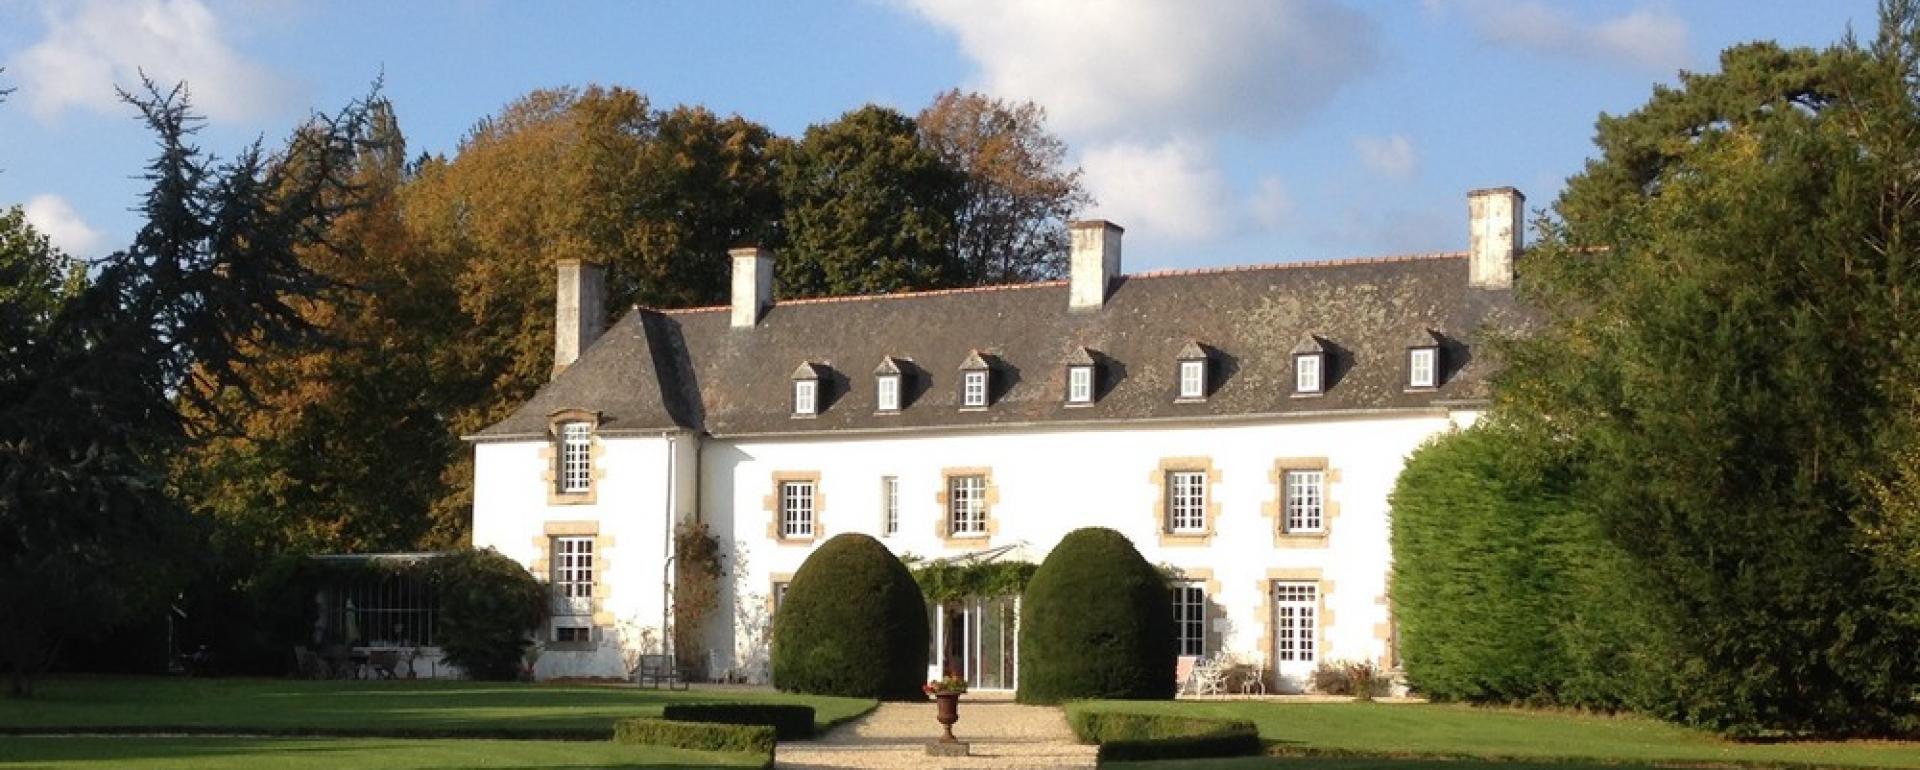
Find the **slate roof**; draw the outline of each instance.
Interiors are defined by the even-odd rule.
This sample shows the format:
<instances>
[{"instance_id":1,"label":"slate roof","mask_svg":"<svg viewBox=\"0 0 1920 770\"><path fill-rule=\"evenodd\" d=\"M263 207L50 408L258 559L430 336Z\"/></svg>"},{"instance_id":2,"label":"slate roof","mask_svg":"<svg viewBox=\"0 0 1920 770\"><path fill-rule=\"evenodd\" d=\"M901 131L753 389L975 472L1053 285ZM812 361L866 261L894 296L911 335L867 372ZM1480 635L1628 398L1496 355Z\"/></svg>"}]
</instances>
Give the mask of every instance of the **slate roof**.
<instances>
[{"instance_id":1,"label":"slate roof","mask_svg":"<svg viewBox=\"0 0 1920 770\"><path fill-rule=\"evenodd\" d=\"M1479 349L1488 328L1523 329L1529 320L1508 291L1469 288L1465 254L1452 253L1382 259L1290 264L1121 276L1103 309L1070 311L1064 280L980 289L776 302L753 328L731 329L728 308L632 311L517 412L471 438L482 440L542 436L550 414L570 407L598 411L603 433L690 430L728 436L1187 418L1242 417L1428 407L1486 399L1491 365ZM1406 346L1416 333L1432 335L1443 350L1441 386L1417 391L1406 388ZM1324 393L1310 398L1293 396L1293 350L1309 334L1326 352ZM1195 343L1209 360L1209 395L1200 402L1177 403L1177 359ZM1100 369L1093 405L1065 406L1066 363L1089 354ZM960 366L976 356L991 367L989 409L960 409ZM809 362L821 377L818 414L802 420L791 416L791 372ZM903 373L901 411L876 414L876 390L869 365L890 362Z\"/></svg>"}]
</instances>

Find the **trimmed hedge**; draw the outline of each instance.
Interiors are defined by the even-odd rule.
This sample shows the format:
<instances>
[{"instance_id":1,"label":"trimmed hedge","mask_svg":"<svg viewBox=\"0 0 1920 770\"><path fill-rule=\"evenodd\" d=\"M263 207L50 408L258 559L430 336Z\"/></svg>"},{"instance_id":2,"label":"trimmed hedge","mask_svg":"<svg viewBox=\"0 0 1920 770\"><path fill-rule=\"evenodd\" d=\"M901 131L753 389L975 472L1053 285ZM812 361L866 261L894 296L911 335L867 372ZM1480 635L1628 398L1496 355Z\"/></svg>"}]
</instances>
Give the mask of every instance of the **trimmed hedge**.
<instances>
[{"instance_id":1,"label":"trimmed hedge","mask_svg":"<svg viewBox=\"0 0 1920 770\"><path fill-rule=\"evenodd\" d=\"M761 725L773 727L779 740L811 739L815 733L815 711L811 706L786 704L752 704L714 703L710 704L670 704L663 707L662 718L671 721L742 725Z\"/></svg>"},{"instance_id":2,"label":"trimmed hedge","mask_svg":"<svg viewBox=\"0 0 1920 770\"><path fill-rule=\"evenodd\" d=\"M629 718L616 721L612 741L619 744L660 746L693 750L745 753L764 756L771 763L776 743L776 732L772 726L672 721L658 718Z\"/></svg>"},{"instance_id":3,"label":"trimmed hedge","mask_svg":"<svg viewBox=\"0 0 1920 770\"><path fill-rule=\"evenodd\" d=\"M922 700L929 644L928 611L920 590L906 566L881 543L868 535L849 533L836 536L815 550L797 570L774 620L772 658L774 684L782 691L895 700Z\"/></svg>"},{"instance_id":4,"label":"trimmed hedge","mask_svg":"<svg viewBox=\"0 0 1920 770\"><path fill-rule=\"evenodd\" d=\"M1103 761L1153 760L1241 756L1260 754L1262 746L1256 725L1248 720L1226 720L1160 715L1108 712L1074 711L1069 713L1069 722L1080 742L1099 744L1098 758Z\"/></svg>"},{"instance_id":5,"label":"trimmed hedge","mask_svg":"<svg viewBox=\"0 0 1920 770\"><path fill-rule=\"evenodd\" d=\"M1019 640L1021 670L1017 698L1021 703L1052 704L1071 699L1170 699L1175 694L1177 651L1167 583L1163 575L1146 561L1123 534L1110 529L1095 527L1072 531L1056 546L1033 575L1022 601Z\"/></svg>"}]
</instances>

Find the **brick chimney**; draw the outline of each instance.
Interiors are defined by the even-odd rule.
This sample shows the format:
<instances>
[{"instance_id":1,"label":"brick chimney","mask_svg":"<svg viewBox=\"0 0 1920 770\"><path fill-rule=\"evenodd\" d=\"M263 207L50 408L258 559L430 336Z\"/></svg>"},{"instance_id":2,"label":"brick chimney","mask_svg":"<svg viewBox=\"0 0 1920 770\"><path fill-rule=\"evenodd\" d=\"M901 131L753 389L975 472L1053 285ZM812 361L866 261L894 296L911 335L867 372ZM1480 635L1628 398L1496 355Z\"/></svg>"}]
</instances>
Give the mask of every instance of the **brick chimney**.
<instances>
[{"instance_id":1,"label":"brick chimney","mask_svg":"<svg viewBox=\"0 0 1920 770\"><path fill-rule=\"evenodd\" d=\"M763 312L772 304L773 274L773 252L764 248L756 246L731 249L729 253L732 260L731 323L732 328L750 328L756 325Z\"/></svg>"},{"instance_id":2,"label":"brick chimney","mask_svg":"<svg viewBox=\"0 0 1920 770\"><path fill-rule=\"evenodd\" d=\"M1469 285L1474 288L1491 289L1510 289L1513 281L1514 265L1524 246L1524 195L1512 186L1471 190L1468 194L1470 227L1469 248Z\"/></svg>"},{"instance_id":3,"label":"brick chimney","mask_svg":"<svg viewBox=\"0 0 1920 770\"><path fill-rule=\"evenodd\" d=\"M1118 225L1105 220L1085 220L1070 223L1070 310L1096 310L1102 307L1109 293L1113 279L1121 273L1121 241L1124 229Z\"/></svg>"},{"instance_id":4,"label":"brick chimney","mask_svg":"<svg viewBox=\"0 0 1920 770\"><path fill-rule=\"evenodd\" d=\"M556 377L576 360L604 332L606 316L605 301L605 268L602 264L574 259L561 259L556 266L555 344L552 376Z\"/></svg>"}]
</instances>

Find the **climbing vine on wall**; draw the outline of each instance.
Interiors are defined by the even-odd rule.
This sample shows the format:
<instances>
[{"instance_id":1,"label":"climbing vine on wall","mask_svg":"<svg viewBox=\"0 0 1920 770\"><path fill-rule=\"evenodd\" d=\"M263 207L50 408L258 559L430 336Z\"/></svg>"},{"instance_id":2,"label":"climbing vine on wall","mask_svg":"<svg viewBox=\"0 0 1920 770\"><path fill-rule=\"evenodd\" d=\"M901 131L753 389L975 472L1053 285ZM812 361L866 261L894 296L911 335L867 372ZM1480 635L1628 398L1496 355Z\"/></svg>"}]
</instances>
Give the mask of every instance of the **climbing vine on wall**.
<instances>
[{"instance_id":1,"label":"climbing vine on wall","mask_svg":"<svg viewBox=\"0 0 1920 770\"><path fill-rule=\"evenodd\" d=\"M1018 595L1023 592L1037 565L1024 562L994 562L967 564L935 562L920 563L918 559L910 556L904 558L923 593L930 603L958 600L967 598Z\"/></svg>"},{"instance_id":2,"label":"climbing vine on wall","mask_svg":"<svg viewBox=\"0 0 1920 770\"><path fill-rule=\"evenodd\" d=\"M700 637L707 618L718 605L721 578L724 574L720 544L704 522L682 521L675 529L675 570L674 645L680 662L684 665L698 665L705 651Z\"/></svg>"}]
</instances>

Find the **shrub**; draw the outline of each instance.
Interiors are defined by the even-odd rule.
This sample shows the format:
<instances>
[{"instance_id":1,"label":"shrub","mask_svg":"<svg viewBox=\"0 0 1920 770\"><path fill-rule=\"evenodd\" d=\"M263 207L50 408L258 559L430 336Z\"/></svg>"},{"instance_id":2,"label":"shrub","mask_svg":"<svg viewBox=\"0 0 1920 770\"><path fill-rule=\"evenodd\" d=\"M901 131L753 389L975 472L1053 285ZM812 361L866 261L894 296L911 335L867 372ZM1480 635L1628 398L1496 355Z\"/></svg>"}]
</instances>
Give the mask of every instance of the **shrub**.
<instances>
[{"instance_id":1,"label":"shrub","mask_svg":"<svg viewBox=\"0 0 1920 770\"><path fill-rule=\"evenodd\" d=\"M1075 698L1166 699L1174 695L1176 656L1174 626L1168 603L1168 586L1163 575L1145 560L1125 537L1114 530L1094 527L1072 531L1053 549L1030 580L1022 602L1019 641L1021 671L1017 699L1024 703L1049 704Z\"/></svg>"},{"instance_id":2,"label":"shrub","mask_svg":"<svg viewBox=\"0 0 1920 770\"><path fill-rule=\"evenodd\" d=\"M906 566L871 536L850 533L835 536L811 554L796 573L774 620L772 656L774 684L782 690L816 694L903 700L920 699L930 641L926 603Z\"/></svg>"},{"instance_id":3,"label":"shrub","mask_svg":"<svg viewBox=\"0 0 1920 770\"><path fill-rule=\"evenodd\" d=\"M1069 722L1080 742L1099 744L1098 758L1103 761L1151 760L1239 756L1257 754L1262 750L1257 728L1251 721L1209 719L1161 715L1090 711L1076 709L1069 712Z\"/></svg>"},{"instance_id":4,"label":"shrub","mask_svg":"<svg viewBox=\"0 0 1920 770\"><path fill-rule=\"evenodd\" d=\"M1392 682L1377 665L1370 661L1324 660L1319 663L1312 675L1313 691L1331 695L1349 695L1361 700L1370 700L1377 696L1387 694Z\"/></svg>"},{"instance_id":5,"label":"shrub","mask_svg":"<svg viewBox=\"0 0 1920 770\"><path fill-rule=\"evenodd\" d=\"M530 633L544 620L548 598L547 590L523 566L491 549L463 551L434 559L427 568L441 607L437 638L447 660L458 666L474 679L511 680L518 676L525 650L531 643Z\"/></svg>"},{"instance_id":6,"label":"shrub","mask_svg":"<svg viewBox=\"0 0 1920 770\"><path fill-rule=\"evenodd\" d=\"M663 708L662 719L679 722L696 722L739 725L763 725L773 727L779 740L794 740L812 738L815 731L815 711L811 706L787 704L743 704L719 703L715 704L670 704Z\"/></svg>"},{"instance_id":7,"label":"shrub","mask_svg":"<svg viewBox=\"0 0 1920 770\"><path fill-rule=\"evenodd\" d=\"M658 718L626 718L615 722L613 742L619 744L661 746L691 750L745 753L764 756L770 766L776 744L776 730L771 726L672 721Z\"/></svg>"}]
</instances>

